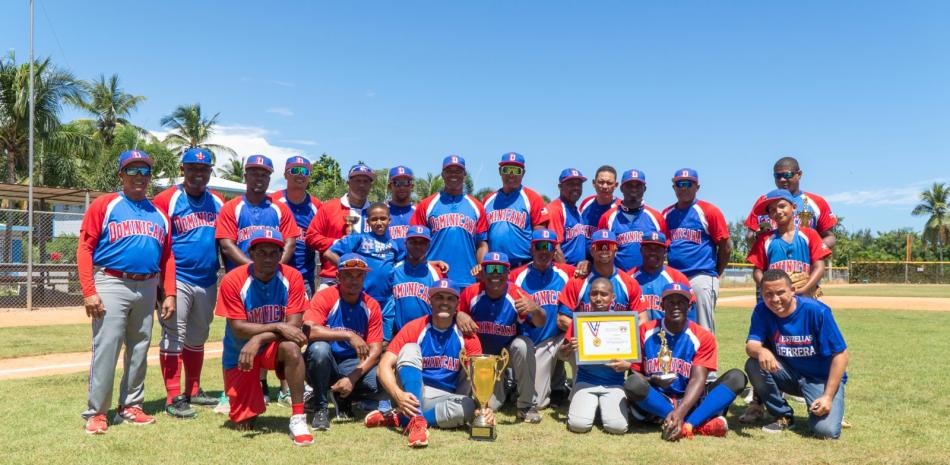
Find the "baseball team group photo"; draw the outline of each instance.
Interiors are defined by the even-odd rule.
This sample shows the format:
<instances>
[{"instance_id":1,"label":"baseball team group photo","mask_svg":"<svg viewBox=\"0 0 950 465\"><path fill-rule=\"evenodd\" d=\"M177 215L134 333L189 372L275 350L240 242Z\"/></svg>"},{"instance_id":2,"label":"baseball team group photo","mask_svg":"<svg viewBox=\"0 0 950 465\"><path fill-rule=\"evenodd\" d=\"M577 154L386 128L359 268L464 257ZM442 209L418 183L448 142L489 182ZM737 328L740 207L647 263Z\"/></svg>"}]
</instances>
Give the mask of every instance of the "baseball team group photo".
<instances>
[{"instance_id":1,"label":"baseball team group photo","mask_svg":"<svg viewBox=\"0 0 950 465\"><path fill-rule=\"evenodd\" d=\"M44 0L2 9L26 19L3 37L12 50L27 50L0 59L0 151L8 172L0 192L0 399L6 413L0 437L8 463L239 462L545 463L610 462L753 463L946 463L949 378L939 361L950 345L950 251L946 143L921 125L903 130L864 115L845 125L837 105L856 97L830 91L852 72L838 69L824 83L804 82L769 71L769 79L830 110L803 110L791 95L775 101L789 116L773 114L752 97L756 89L734 89L723 76L763 84L727 66L711 65L720 90L691 102L671 94L694 79L632 78L642 89L610 97L633 105L622 109L603 100L621 81L566 69L563 76L545 74L558 49L575 62L607 70L635 70L638 58L670 71L677 56L633 45L668 33L695 25L720 38L759 37L759 32L720 31L693 14L724 14L704 4L679 12L653 5L442 5L431 11L460 28L442 43L430 42L439 33L409 24L438 24L379 3L365 11L377 28L360 23L352 6L291 4L295 19L270 10L255 19L321 25L340 42L320 43L313 64L288 64L298 75L255 70L240 75L176 72L156 80L137 70L83 80L89 69L127 69L135 60L93 58L69 15L87 16L78 6ZM807 14L816 24L784 26L768 42L802 65L822 62L791 38L800 27L822 34L827 46L847 48L819 7L747 6L732 12L776 25L776 15ZM878 5L850 27L869 51L883 48L865 27L880 23L929 32L946 7L897 8ZM616 63L553 33L555 22L599 23L588 35L607 45L612 34L638 51ZM511 61L515 73L476 71L484 79L427 74L434 62L470 70L477 59ZM541 12L553 24L531 24L507 40L470 27L474 17L500 28ZM710 115L718 91L748 107ZM234 25L251 20L260 7L233 6ZM446 49L472 56L412 56L414 50ZM230 67L223 43L206 59ZM922 155L918 163L893 148L904 142ZM224 34L252 49L261 45L235 31ZM735 55L770 45L730 43ZM543 89L567 106L552 105L533 92ZM155 101L125 89L154 88ZM155 21L169 13L137 6ZM131 41L152 48L152 32ZM402 59L423 69L386 67ZM695 43L681 57L715 46ZM34 60L34 33L45 37ZM628 29L616 12L642 26ZM35 10L45 23L34 32ZM308 37L290 29L277 36Z\"/></svg>"}]
</instances>

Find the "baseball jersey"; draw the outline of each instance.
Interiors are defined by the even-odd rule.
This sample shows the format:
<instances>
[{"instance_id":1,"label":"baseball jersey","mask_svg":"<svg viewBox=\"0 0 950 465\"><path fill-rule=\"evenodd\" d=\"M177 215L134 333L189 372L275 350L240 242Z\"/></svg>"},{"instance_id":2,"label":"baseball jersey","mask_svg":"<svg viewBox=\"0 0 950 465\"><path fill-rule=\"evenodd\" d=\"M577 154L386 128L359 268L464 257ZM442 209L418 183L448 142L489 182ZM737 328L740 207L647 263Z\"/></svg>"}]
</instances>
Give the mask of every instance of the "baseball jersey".
<instances>
[{"instance_id":1,"label":"baseball jersey","mask_svg":"<svg viewBox=\"0 0 950 465\"><path fill-rule=\"evenodd\" d=\"M392 293L383 310L384 315L391 315L393 324L391 334L396 334L407 324L411 321L431 314L428 292L433 283L443 278L442 274L437 268L426 262L416 265L411 264L407 261L401 261L394 266Z\"/></svg>"},{"instance_id":2,"label":"baseball jersey","mask_svg":"<svg viewBox=\"0 0 950 465\"><path fill-rule=\"evenodd\" d=\"M287 195L287 189L273 193L270 197L273 202L285 204L292 214L296 224L301 232L307 231L312 220L322 206L321 201L307 193L303 202L299 204L292 202ZM314 251L306 246L305 236L302 234L297 237L292 264L302 275L306 281L311 281L315 278L316 258Z\"/></svg>"},{"instance_id":3,"label":"baseball jersey","mask_svg":"<svg viewBox=\"0 0 950 465\"><path fill-rule=\"evenodd\" d=\"M643 295L644 307L644 311L648 312L647 316L648 320L660 319L664 317L665 313L661 306L662 296L662 292L666 285L676 282L690 287L690 282L684 274L669 266L664 265L655 273L649 274L643 271L639 267L630 270L629 275L635 279L640 286ZM692 321L696 321L696 315L695 302L693 302L690 307L687 314L688 319Z\"/></svg>"},{"instance_id":4,"label":"baseball jersey","mask_svg":"<svg viewBox=\"0 0 950 465\"><path fill-rule=\"evenodd\" d=\"M484 208L486 220L488 226L487 237L490 249L494 252L505 253L513 263L523 263L531 260L531 240L532 232L535 227L547 225L549 218L543 200L539 194L533 190L523 186L518 189L509 193L499 190L488 195L484 201Z\"/></svg>"},{"instance_id":5,"label":"baseball jersey","mask_svg":"<svg viewBox=\"0 0 950 465\"><path fill-rule=\"evenodd\" d=\"M608 386L618 386L623 384L625 380L625 373L617 371L603 364L591 364L587 365L577 365L577 373L575 378L575 382L588 383L593 385ZM567 328L565 339L569 341L574 339L575 330L572 322ZM596 328L596 323L592 328Z\"/></svg>"},{"instance_id":6,"label":"baseball jersey","mask_svg":"<svg viewBox=\"0 0 950 465\"><path fill-rule=\"evenodd\" d=\"M335 241L343 237L347 226L346 216L352 216L358 218L357 222L353 225L351 234L358 234L369 231L366 221L366 210L372 202L366 201L362 207L351 207L346 194L339 198L329 200L323 204L311 222L305 234L305 240L308 247L319 252L321 265L319 276L323 278L336 279L336 266L323 257L322 253L329 249Z\"/></svg>"},{"instance_id":7,"label":"baseball jersey","mask_svg":"<svg viewBox=\"0 0 950 465\"><path fill-rule=\"evenodd\" d=\"M811 381L823 383L827 381L833 356L845 350L847 346L829 307L820 301L795 295L796 308L791 314L783 318L778 317L762 302L758 303L753 311L750 324L748 340L761 342L772 349L775 356L784 366L788 366ZM842 378L842 384L848 380L846 372Z\"/></svg>"},{"instance_id":8,"label":"baseball jersey","mask_svg":"<svg viewBox=\"0 0 950 465\"><path fill-rule=\"evenodd\" d=\"M478 325L477 334L483 350L485 354L499 355L502 348L506 347L517 335L522 334L528 330L527 326L534 326L519 314L515 308L514 301L520 298L522 290L516 285L509 283L505 295L497 300L491 298L485 293L484 284L479 282L464 289L460 295L459 306L459 311L469 314Z\"/></svg>"},{"instance_id":9,"label":"baseball jersey","mask_svg":"<svg viewBox=\"0 0 950 465\"><path fill-rule=\"evenodd\" d=\"M538 327L531 325L524 325L522 334L528 337L536 344L555 336L560 332L557 326L558 300L566 284L574 276L574 267L570 265L553 263L543 272L539 271L529 263L511 271L509 280L525 291L546 312L546 321L544 326Z\"/></svg>"},{"instance_id":10,"label":"baseball jersey","mask_svg":"<svg viewBox=\"0 0 950 465\"><path fill-rule=\"evenodd\" d=\"M310 321L333 330L343 330L357 333L367 344L382 343L382 322L381 311L378 303L365 293L361 293L358 303L354 305L346 302L340 297L338 285L334 285L317 292L312 299L309 307L304 314L304 321ZM330 341L331 351L337 361L353 358L357 356L355 349L346 341Z\"/></svg>"},{"instance_id":11,"label":"baseball jersey","mask_svg":"<svg viewBox=\"0 0 950 465\"><path fill-rule=\"evenodd\" d=\"M623 270L629 270L642 264L642 256L640 250L640 243L644 235L654 231L666 234L666 224L661 213L644 204L640 209L629 210L622 205L617 205L609 210L602 216L598 225L598 229L608 229L616 235L618 243L618 249L615 259L615 265Z\"/></svg>"},{"instance_id":12,"label":"baseball jersey","mask_svg":"<svg viewBox=\"0 0 950 465\"><path fill-rule=\"evenodd\" d=\"M428 256L430 260L444 260L449 266L448 278L460 286L468 286L476 281L469 271L477 264L475 251L478 242L487 240L487 225L482 204L471 195L449 195L442 192L430 196L418 203L410 224L430 227L432 235Z\"/></svg>"},{"instance_id":13,"label":"baseball jersey","mask_svg":"<svg viewBox=\"0 0 950 465\"><path fill-rule=\"evenodd\" d=\"M585 238L588 242L598 227L601 217L609 210L620 203L620 199L615 196L613 201L606 205L600 205L596 200L596 194L583 199L579 208L579 214L584 233Z\"/></svg>"},{"instance_id":14,"label":"baseball jersey","mask_svg":"<svg viewBox=\"0 0 950 465\"><path fill-rule=\"evenodd\" d=\"M389 300L392 290L393 269L396 262L402 260L405 254L404 250L396 246L395 242L388 237L388 233L383 236L377 236L373 232L361 234L352 234L339 239L329 250L339 256L349 253L355 253L364 258L371 269L366 275L363 288L375 301L384 303Z\"/></svg>"},{"instance_id":15,"label":"baseball jersey","mask_svg":"<svg viewBox=\"0 0 950 465\"><path fill-rule=\"evenodd\" d=\"M416 207L413 203L406 206L396 206L392 202L388 202L391 220L388 230L390 237L400 248L404 248L404 245L410 224L411 219L415 212Z\"/></svg>"},{"instance_id":16,"label":"baseball jersey","mask_svg":"<svg viewBox=\"0 0 950 465\"><path fill-rule=\"evenodd\" d=\"M806 210L812 213L813 217L810 225L803 225L820 233L828 231L836 225L838 220L825 199L817 194L801 191L798 195L794 196L796 208L795 226L802 227L797 213L802 211L805 206L805 199L807 199L807 206ZM759 232L761 223L769 223L772 230L776 230L777 226L767 215L756 215L751 210L744 224L750 230ZM764 199L764 194L756 202L756 204Z\"/></svg>"},{"instance_id":17,"label":"baseball jersey","mask_svg":"<svg viewBox=\"0 0 950 465\"><path fill-rule=\"evenodd\" d=\"M250 323L265 324L285 322L288 315L303 313L306 308L305 290L302 277L298 271L289 266L281 264L271 279L265 283L253 276L253 263L239 266L227 273L220 283L215 311L215 315L232 320L245 320ZM237 336L228 323L225 327L222 364L225 370L237 367L240 352L248 341ZM262 346L259 352L264 350L266 346Z\"/></svg>"},{"instance_id":18,"label":"baseball jersey","mask_svg":"<svg viewBox=\"0 0 950 465\"><path fill-rule=\"evenodd\" d=\"M696 365L704 367L711 371L717 371L717 346L715 338L711 333L694 322L689 321L685 329L676 334L666 330L667 343L672 355L672 360L670 372L676 374L676 379L666 388L656 387L660 391L671 398L682 398L688 385L692 366ZM655 374L664 374L658 357L662 344L660 337L660 331L664 326L664 321L660 319L650 321L640 326L641 353L642 361L632 364L631 371L639 372L648 378Z\"/></svg>"},{"instance_id":19,"label":"baseball jersey","mask_svg":"<svg viewBox=\"0 0 950 465\"><path fill-rule=\"evenodd\" d=\"M575 265L586 258L587 252L587 238L593 231L588 234L586 227L581 221L580 213L576 205L569 205L559 198L552 201L546 208L549 215L548 227L555 233L565 259L568 264Z\"/></svg>"},{"instance_id":20,"label":"baseball jersey","mask_svg":"<svg viewBox=\"0 0 950 465\"><path fill-rule=\"evenodd\" d=\"M431 316L425 316L412 321L405 325L393 339L387 347L387 351L397 356L404 346L411 343L418 344L422 357L422 376L424 385L432 387L449 392L456 392L462 369L459 357L460 352L464 348L467 355L482 355L481 345L477 336L464 336L454 323L448 328L442 331L431 325Z\"/></svg>"},{"instance_id":21,"label":"baseball jersey","mask_svg":"<svg viewBox=\"0 0 950 465\"><path fill-rule=\"evenodd\" d=\"M587 277L573 278L569 280L559 298L558 303L558 313L573 317L574 310L583 312L592 311L592 307L589 299L590 285L597 278L602 276L593 269ZM628 275L615 269L613 273L606 277L612 282L615 298L610 311L641 311L644 305L642 293L639 284Z\"/></svg>"},{"instance_id":22,"label":"baseball jersey","mask_svg":"<svg viewBox=\"0 0 950 465\"><path fill-rule=\"evenodd\" d=\"M300 237L300 230L294 220L292 214L285 204L272 202L270 198L265 197L258 205L251 205L244 195L230 200L221 207L216 224L215 233L215 239L230 239L234 241L239 249L246 255L250 244L252 232L269 228L278 229L284 239ZM225 268L228 272L237 265L225 256Z\"/></svg>"},{"instance_id":23,"label":"baseball jersey","mask_svg":"<svg viewBox=\"0 0 950 465\"><path fill-rule=\"evenodd\" d=\"M195 286L207 287L217 283L217 273L220 266L217 251L217 243L215 239L215 221L224 202L223 198L215 192L206 189L198 198L188 195L180 183L159 193L153 200L153 204L169 217L170 223L172 246L176 264L176 279ZM217 252L209 253L213 249Z\"/></svg>"},{"instance_id":24,"label":"baseball jersey","mask_svg":"<svg viewBox=\"0 0 950 465\"><path fill-rule=\"evenodd\" d=\"M669 234L668 263L689 277L702 274L718 277L717 266L717 244L721 241L729 238L729 228L721 211L710 203L699 200L684 209L679 209L675 204L668 207L662 212Z\"/></svg>"},{"instance_id":25,"label":"baseball jersey","mask_svg":"<svg viewBox=\"0 0 950 465\"><path fill-rule=\"evenodd\" d=\"M167 216L147 199L136 201L128 199L122 192L102 195L91 203L82 221L77 256L78 271L84 298L96 294L94 278L94 266L135 274L162 273L163 285L166 296L176 294L176 275L172 239L169 235L170 225Z\"/></svg>"},{"instance_id":26,"label":"baseball jersey","mask_svg":"<svg viewBox=\"0 0 950 465\"><path fill-rule=\"evenodd\" d=\"M759 236L750 251L747 260L760 270L775 269L780 269L789 274L799 272L809 274L812 264L831 255L831 251L824 243L818 233L811 229L796 229L792 242L786 242L777 230Z\"/></svg>"}]
</instances>

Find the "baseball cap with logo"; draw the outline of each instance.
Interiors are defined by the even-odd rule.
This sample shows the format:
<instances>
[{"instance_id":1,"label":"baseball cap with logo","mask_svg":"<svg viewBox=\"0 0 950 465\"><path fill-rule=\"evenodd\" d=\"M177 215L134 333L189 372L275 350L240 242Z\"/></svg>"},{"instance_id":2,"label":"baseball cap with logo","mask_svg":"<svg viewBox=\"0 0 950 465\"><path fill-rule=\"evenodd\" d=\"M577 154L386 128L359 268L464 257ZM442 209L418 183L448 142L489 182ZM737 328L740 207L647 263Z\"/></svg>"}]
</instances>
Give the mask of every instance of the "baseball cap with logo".
<instances>
[{"instance_id":1,"label":"baseball cap with logo","mask_svg":"<svg viewBox=\"0 0 950 465\"><path fill-rule=\"evenodd\" d=\"M568 168L563 170L560 174L558 181L560 183L570 179L580 179L585 182L588 178L583 175L579 170L572 168Z\"/></svg>"},{"instance_id":2,"label":"baseball cap with logo","mask_svg":"<svg viewBox=\"0 0 950 465\"><path fill-rule=\"evenodd\" d=\"M501 159L499 162L499 166L509 165L513 165L523 167L525 166L525 158L520 154L514 152L510 152L502 155Z\"/></svg>"},{"instance_id":3,"label":"baseball cap with logo","mask_svg":"<svg viewBox=\"0 0 950 465\"><path fill-rule=\"evenodd\" d=\"M556 235L553 230L547 229L536 229L532 231L531 243L540 242L556 242L557 240Z\"/></svg>"},{"instance_id":4,"label":"baseball cap with logo","mask_svg":"<svg viewBox=\"0 0 950 465\"><path fill-rule=\"evenodd\" d=\"M190 148L183 153L181 163L184 164L197 164L212 165L213 153L207 149L201 148Z\"/></svg>"},{"instance_id":5,"label":"baseball cap with logo","mask_svg":"<svg viewBox=\"0 0 950 465\"><path fill-rule=\"evenodd\" d=\"M358 270L367 272L371 270L371 269L363 257L355 253L347 253L340 257L337 267L337 271L348 270Z\"/></svg>"},{"instance_id":6,"label":"baseball cap with logo","mask_svg":"<svg viewBox=\"0 0 950 465\"><path fill-rule=\"evenodd\" d=\"M249 246L249 249L254 247L256 245L263 243L268 243L276 245L282 248L284 245L284 241L281 234L276 228L265 227L254 230L251 234Z\"/></svg>"},{"instance_id":7,"label":"baseball cap with logo","mask_svg":"<svg viewBox=\"0 0 950 465\"><path fill-rule=\"evenodd\" d=\"M601 229L594 232L591 237L591 243L601 243L605 242L609 243L618 244L617 239L615 234L609 230L605 229Z\"/></svg>"},{"instance_id":8,"label":"baseball cap with logo","mask_svg":"<svg viewBox=\"0 0 950 465\"><path fill-rule=\"evenodd\" d=\"M448 279L440 279L432 284L429 288L429 292L428 292L430 299L435 293L442 292L447 292L459 297L460 293L458 287L452 280Z\"/></svg>"},{"instance_id":9,"label":"baseball cap with logo","mask_svg":"<svg viewBox=\"0 0 950 465\"><path fill-rule=\"evenodd\" d=\"M664 247L668 247L668 243L666 237L662 232L652 231L643 236L643 238L641 241L641 245L646 244L654 244L659 245Z\"/></svg>"},{"instance_id":10,"label":"baseball cap with logo","mask_svg":"<svg viewBox=\"0 0 950 465\"><path fill-rule=\"evenodd\" d=\"M644 172L640 170L636 169L631 169L623 173L622 178L621 185L631 181L637 181L646 184L646 177Z\"/></svg>"},{"instance_id":11,"label":"baseball cap with logo","mask_svg":"<svg viewBox=\"0 0 950 465\"><path fill-rule=\"evenodd\" d=\"M308 169L312 168L311 162L307 158L298 155L289 158L285 165L285 170L294 167L304 167Z\"/></svg>"},{"instance_id":12,"label":"baseball cap with logo","mask_svg":"<svg viewBox=\"0 0 950 465\"><path fill-rule=\"evenodd\" d=\"M431 234L429 228L424 226L414 225L409 227L406 237L407 239L412 238L423 238L431 241Z\"/></svg>"},{"instance_id":13,"label":"baseball cap with logo","mask_svg":"<svg viewBox=\"0 0 950 465\"><path fill-rule=\"evenodd\" d=\"M130 163L137 162L142 162L151 167L153 165L153 161L146 152L139 150L130 150L120 153L118 160L118 169L121 170Z\"/></svg>"},{"instance_id":14,"label":"baseball cap with logo","mask_svg":"<svg viewBox=\"0 0 950 465\"><path fill-rule=\"evenodd\" d=\"M250 155L245 161L245 165L244 166L245 170L249 168L262 168L266 170L271 173L274 171L273 164L271 160L266 156L257 154L259 155Z\"/></svg>"},{"instance_id":15,"label":"baseball cap with logo","mask_svg":"<svg viewBox=\"0 0 950 465\"><path fill-rule=\"evenodd\" d=\"M414 175L411 169L405 166L400 165L395 167L391 168L389 172L389 179L394 179L403 177L413 179Z\"/></svg>"},{"instance_id":16,"label":"baseball cap with logo","mask_svg":"<svg viewBox=\"0 0 950 465\"><path fill-rule=\"evenodd\" d=\"M673 294L681 295L685 297L690 300L694 299L690 286L679 282L674 282L666 285L663 289L661 294L661 298L665 298L669 295L675 295Z\"/></svg>"},{"instance_id":17,"label":"baseball cap with logo","mask_svg":"<svg viewBox=\"0 0 950 465\"><path fill-rule=\"evenodd\" d=\"M510 265L507 255L503 253L499 252L488 252L484 257L482 261L482 265L494 264L498 264L508 266Z\"/></svg>"},{"instance_id":18,"label":"baseball cap with logo","mask_svg":"<svg viewBox=\"0 0 950 465\"><path fill-rule=\"evenodd\" d=\"M785 189L774 189L766 194L765 196L759 199L753 208L753 214L758 215L767 215L769 205L780 200L785 200L795 205L796 205L795 199L789 191Z\"/></svg>"},{"instance_id":19,"label":"baseball cap with logo","mask_svg":"<svg viewBox=\"0 0 950 465\"><path fill-rule=\"evenodd\" d=\"M698 173L696 170L689 168L681 168L675 172L672 178L672 181L675 182L679 180L690 180L698 183Z\"/></svg>"},{"instance_id":20,"label":"baseball cap with logo","mask_svg":"<svg viewBox=\"0 0 950 465\"><path fill-rule=\"evenodd\" d=\"M374 171L367 165L362 163L358 163L350 168L348 172L348 179L351 179L355 176L367 176L372 179L375 179L376 175Z\"/></svg>"},{"instance_id":21,"label":"baseball cap with logo","mask_svg":"<svg viewBox=\"0 0 950 465\"><path fill-rule=\"evenodd\" d=\"M451 166L461 166L464 170L466 166L464 158L456 155L449 155L443 159L442 168L444 169Z\"/></svg>"}]
</instances>

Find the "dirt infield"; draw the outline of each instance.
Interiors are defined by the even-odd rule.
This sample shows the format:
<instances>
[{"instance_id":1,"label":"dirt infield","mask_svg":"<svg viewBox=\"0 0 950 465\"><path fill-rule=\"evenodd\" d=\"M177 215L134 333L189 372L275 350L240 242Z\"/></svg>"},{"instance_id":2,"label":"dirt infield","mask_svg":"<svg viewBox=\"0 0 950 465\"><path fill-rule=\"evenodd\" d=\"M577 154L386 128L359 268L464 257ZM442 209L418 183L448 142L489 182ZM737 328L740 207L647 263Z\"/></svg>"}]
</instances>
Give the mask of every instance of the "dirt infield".
<instances>
[{"instance_id":1,"label":"dirt infield","mask_svg":"<svg viewBox=\"0 0 950 465\"><path fill-rule=\"evenodd\" d=\"M91 320L87 317L83 307L58 307L60 308L40 309L31 311L21 308L8 308L0 309L0 328L11 327L34 326L59 325L78 324L87 323Z\"/></svg>"},{"instance_id":2,"label":"dirt infield","mask_svg":"<svg viewBox=\"0 0 950 465\"><path fill-rule=\"evenodd\" d=\"M950 311L950 298L914 297L878 297L856 296L825 296L820 299L834 310L847 309L875 309L933 311ZM755 298L752 294L745 296L737 296L719 298L716 305L729 306L746 306L751 307L755 305Z\"/></svg>"}]
</instances>

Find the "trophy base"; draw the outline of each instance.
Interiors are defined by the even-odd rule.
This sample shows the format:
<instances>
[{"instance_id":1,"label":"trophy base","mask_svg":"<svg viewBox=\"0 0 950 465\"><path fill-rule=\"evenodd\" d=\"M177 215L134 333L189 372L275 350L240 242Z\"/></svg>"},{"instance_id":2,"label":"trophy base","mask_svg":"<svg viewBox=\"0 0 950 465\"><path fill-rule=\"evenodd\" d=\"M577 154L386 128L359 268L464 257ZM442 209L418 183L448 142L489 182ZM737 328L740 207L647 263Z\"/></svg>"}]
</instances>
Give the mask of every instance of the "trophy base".
<instances>
[{"instance_id":1,"label":"trophy base","mask_svg":"<svg viewBox=\"0 0 950 465\"><path fill-rule=\"evenodd\" d=\"M494 426L476 426L472 425L470 433L470 439L477 441L494 441L496 438L496 434Z\"/></svg>"}]
</instances>

